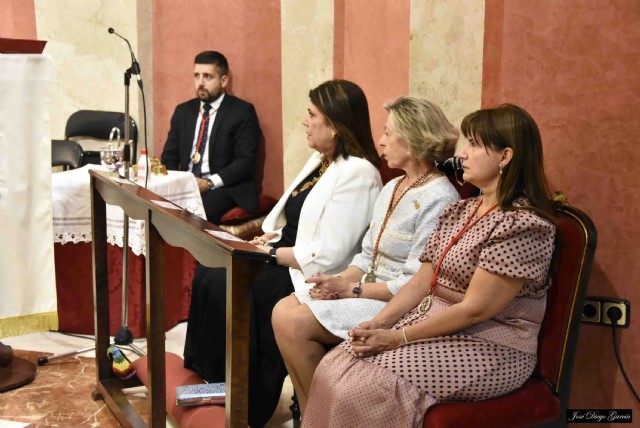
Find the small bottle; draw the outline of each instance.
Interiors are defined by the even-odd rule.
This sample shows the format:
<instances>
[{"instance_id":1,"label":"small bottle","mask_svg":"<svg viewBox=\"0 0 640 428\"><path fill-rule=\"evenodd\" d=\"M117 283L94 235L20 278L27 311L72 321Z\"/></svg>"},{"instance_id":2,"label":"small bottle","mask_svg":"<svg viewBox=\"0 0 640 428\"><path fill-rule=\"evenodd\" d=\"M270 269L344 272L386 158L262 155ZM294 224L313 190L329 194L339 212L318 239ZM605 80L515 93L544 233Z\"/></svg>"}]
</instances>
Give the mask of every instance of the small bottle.
<instances>
[{"instance_id":1,"label":"small bottle","mask_svg":"<svg viewBox=\"0 0 640 428\"><path fill-rule=\"evenodd\" d=\"M146 149L142 149L140 155L137 165L137 178L136 176L137 181L144 181L146 177L147 173L147 154Z\"/></svg>"}]
</instances>

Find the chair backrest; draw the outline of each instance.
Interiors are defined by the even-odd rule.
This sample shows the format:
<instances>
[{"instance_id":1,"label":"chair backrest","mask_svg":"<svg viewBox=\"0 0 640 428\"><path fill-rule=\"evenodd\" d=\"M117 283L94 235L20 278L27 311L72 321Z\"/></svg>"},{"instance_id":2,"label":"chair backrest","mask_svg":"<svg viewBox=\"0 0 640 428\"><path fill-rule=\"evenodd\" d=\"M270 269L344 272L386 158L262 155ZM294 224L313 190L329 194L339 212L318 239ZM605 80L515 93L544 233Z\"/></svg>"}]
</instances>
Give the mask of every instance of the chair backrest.
<instances>
[{"instance_id":1,"label":"chair backrest","mask_svg":"<svg viewBox=\"0 0 640 428\"><path fill-rule=\"evenodd\" d=\"M85 110L79 110L71 115L66 122L65 135L67 139L75 137L90 137L103 140L108 140L112 130L115 126L120 130L122 138L124 138L124 125L125 117L124 113L116 112ZM134 119L130 117L130 139L137 143L138 130Z\"/></svg>"},{"instance_id":2,"label":"chair backrest","mask_svg":"<svg viewBox=\"0 0 640 428\"><path fill-rule=\"evenodd\" d=\"M454 168L452 164L448 163L440 163L437 165L439 170L447 176L460 195L461 199L465 199L470 197L479 196L479 189L470 183L464 182L462 178L462 171Z\"/></svg>"},{"instance_id":3,"label":"chair backrest","mask_svg":"<svg viewBox=\"0 0 640 428\"><path fill-rule=\"evenodd\" d=\"M479 195L478 189L470 183L462 182L462 185L459 181L461 177L456 177L456 173L453 167L448 164L442 164L438 164L438 169L447 176L458 192L463 200L464 199L470 197ZM392 179L405 173L400 169L390 168L385 158L381 158L381 165L379 169L383 184L387 183Z\"/></svg>"},{"instance_id":4,"label":"chair backrest","mask_svg":"<svg viewBox=\"0 0 640 428\"><path fill-rule=\"evenodd\" d=\"M79 110L71 115L67 121L65 131L65 138L68 139L87 137L99 140L108 140L112 130L115 127L119 129L122 142L124 142L124 134L125 114L120 112L85 110ZM130 138L133 142L131 147L132 151L132 159L135 159L137 152L138 129L134 119L130 116Z\"/></svg>"},{"instance_id":5,"label":"chair backrest","mask_svg":"<svg viewBox=\"0 0 640 428\"><path fill-rule=\"evenodd\" d=\"M571 377L583 307L597 241L597 233L595 227L589 217L579 210L569 206L564 195L558 193L554 199L557 204L556 238L554 260L552 268L552 283L547 295L547 307L539 336L537 364L534 375L549 384L560 399L561 405L566 408L568 402Z\"/></svg>"},{"instance_id":6,"label":"chair backrest","mask_svg":"<svg viewBox=\"0 0 640 428\"><path fill-rule=\"evenodd\" d=\"M81 166L84 152L79 143L71 140L52 140L52 167L62 166L64 170L77 168Z\"/></svg>"}]
</instances>

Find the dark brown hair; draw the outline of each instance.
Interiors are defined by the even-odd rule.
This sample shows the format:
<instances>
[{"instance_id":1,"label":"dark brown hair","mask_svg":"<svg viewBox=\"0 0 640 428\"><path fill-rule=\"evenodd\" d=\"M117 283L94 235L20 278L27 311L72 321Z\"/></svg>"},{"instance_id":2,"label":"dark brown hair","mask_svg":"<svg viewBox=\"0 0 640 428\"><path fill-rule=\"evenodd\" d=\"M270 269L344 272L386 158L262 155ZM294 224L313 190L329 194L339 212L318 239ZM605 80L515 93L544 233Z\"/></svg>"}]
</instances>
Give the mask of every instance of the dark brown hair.
<instances>
[{"instance_id":1,"label":"dark brown hair","mask_svg":"<svg viewBox=\"0 0 640 428\"><path fill-rule=\"evenodd\" d=\"M225 56L219 52L215 51L205 51L200 53L196 56L194 60L194 64L209 64L214 65L217 69L218 73L222 76L228 75L228 62Z\"/></svg>"},{"instance_id":2,"label":"dark brown hair","mask_svg":"<svg viewBox=\"0 0 640 428\"><path fill-rule=\"evenodd\" d=\"M501 208L506 211L515 209L513 202L520 197L526 197L533 205L529 208L547 219L553 219L554 215L550 192L544 172L543 157L543 150L540 133L537 125L531 116L522 108L511 104L503 104L496 108L479 110L466 116L462 121L461 128L463 135L467 138L472 137L478 142L484 145L486 150L499 151L510 147L513 152L512 160L504 167L498 186L497 193Z\"/></svg>"},{"instance_id":3,"label":"dark brown hair","mask_svg":"<svg viewBox=\"0 0 640 428\"><path fill-rule=\"evenodd\" d=\"M341 156L345 159L349 156L364 158L377 167L380 165L380 158L376 150L372 136L368 104L365 94L359 86L352 82L344 80L331 80L323 83L309 92L309 97L314 106L322 113L326 121L336 129L336 143L334 158Z\"/></svg>"}]
</instances>

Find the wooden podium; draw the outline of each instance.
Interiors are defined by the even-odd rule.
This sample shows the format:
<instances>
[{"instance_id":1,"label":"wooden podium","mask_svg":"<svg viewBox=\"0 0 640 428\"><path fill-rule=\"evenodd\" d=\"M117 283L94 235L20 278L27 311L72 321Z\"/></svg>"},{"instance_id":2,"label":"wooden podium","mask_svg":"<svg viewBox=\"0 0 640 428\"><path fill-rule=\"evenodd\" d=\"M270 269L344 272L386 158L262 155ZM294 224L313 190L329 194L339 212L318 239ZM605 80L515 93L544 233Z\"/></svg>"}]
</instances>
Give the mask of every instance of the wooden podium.
<instances>
[{"instance_id":1,"label":"wooden podium","mask_svg":"<svg viewBox=\"0 0 640 428\"><path fill-rule=\"evenodd\" d=\"M108 269L106 231L106 204L119 205L130 218L145 220L146 234L146 298L147 344L149 375L149 397L151 406L149 426L161 428L166 426L165 377L164 286L162 274L164 263L172 262L163 260L163 242L186 249L202 264L209 267L225 267L227 274L226 386L225 427L247 427L248 384L249 308L248 290L251 282L270 256L249 243L222 239L213 236L204 229L224 232L216 226L182 209L163 208L172 204L154 193L135 184L112 178L106 173L91 170L92 240L96 345L97 382L96 390L123 427L146 427L147 425L122 393L123 383L113 375L106 350L110 344L109 323Z\"/></svg>"}]
</instances>

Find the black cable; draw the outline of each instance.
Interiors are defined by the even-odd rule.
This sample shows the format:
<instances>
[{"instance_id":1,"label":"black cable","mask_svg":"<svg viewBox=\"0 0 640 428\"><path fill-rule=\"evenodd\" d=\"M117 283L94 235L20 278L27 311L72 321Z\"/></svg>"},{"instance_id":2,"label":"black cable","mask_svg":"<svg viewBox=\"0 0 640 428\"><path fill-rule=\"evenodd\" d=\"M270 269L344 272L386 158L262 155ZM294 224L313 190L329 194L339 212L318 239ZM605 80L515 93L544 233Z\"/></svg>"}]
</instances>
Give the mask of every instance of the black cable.
<instances>
[{"instance_id":1,"label":"black cable","mask_svg":"<svg viewBox=\"0 0 640 428\"><path fill-rule=\"evenodd\" d=\"M94 336L78 334L65 332L57 332L59 333L68 336L73 337L95 341L95 337Z\"/></svg>"},{"instance_id":2,"label":"black cable","mask_svg":"<svg viewBox=\"0 0 640 428\"><path fill-rule=\"evenodd\" d=\"M640 398L637 393L629 378L628 377L624 368L619 354L616 337L617 322L618 322L622 315L622 314L619 308L612 307L607 310L607 314L612 322L612 332L613 344L614 352L617 363L624 378L627 384L634 396L637 402L640 403Z\"/></svg>"}]
</instances>

